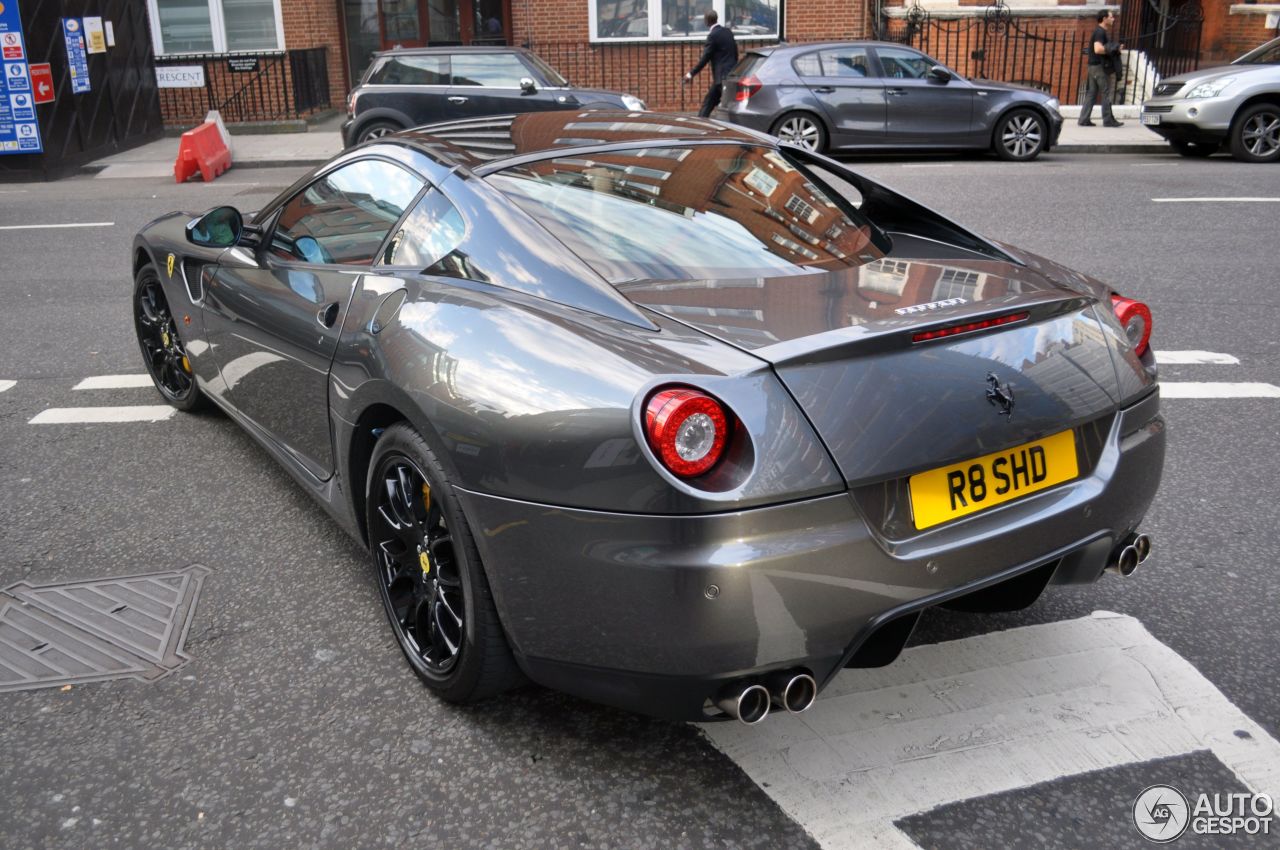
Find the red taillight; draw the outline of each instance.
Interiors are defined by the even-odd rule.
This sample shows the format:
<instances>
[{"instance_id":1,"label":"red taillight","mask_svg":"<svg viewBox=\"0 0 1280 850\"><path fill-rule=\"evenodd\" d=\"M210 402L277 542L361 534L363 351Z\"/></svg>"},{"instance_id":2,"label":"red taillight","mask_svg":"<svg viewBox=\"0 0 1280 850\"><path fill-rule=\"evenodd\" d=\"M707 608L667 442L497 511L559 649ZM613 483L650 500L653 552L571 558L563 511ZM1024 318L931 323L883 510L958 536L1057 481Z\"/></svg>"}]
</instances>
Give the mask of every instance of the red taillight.
<instances>
[{"instance_id":1,"label":"red taillight","mask_svg":"<svg viewBox=\"0 0 1280 850\"><path fill-rule=\"evenodd\" d=\"M759 91L762 86L761 82L755 75L749 75L740 79L737 83L737 89L735 95L735 101L740 102L745 102L749 100L752 95Z\"/></svg>"},{"instance_id":2,"label":"red taillight","mask_svg":"<svg viewBox=\"0 0 1280 850\"><path fill-rule=\"evenodd\" d=\"M1029 317L1029 312L1021 312L1004 316L949 326L917 333L912 336L912 341L917 343L957 335L964 334L1023 321Z\"/></svg>"},{"instance_id":3,"label":"red taillight","mask_svg":"<svg viewBox=\"0 0 1280 850\"><path fill-rule=\"evenodd\" d=\"M686 388L667 388L656 392L647 403L644 416L645 432L651 448L665 467L680 478L691 478L707 472L721 459L728 442L730 419L722 405L713 398L701 392Z\"/></svg>"},{"instance_id":4,"label":"red taillight","mask_svg":"<svg viewBox=\"0 0 1280 850\"><path fill-rule=\"evenodd\" d=\"M1113 309L1137 355L1141 356L1147 349L1152 329L1152 313L1145 303L1113 294L1112 297Z\"/></svg>"}]
</instances>

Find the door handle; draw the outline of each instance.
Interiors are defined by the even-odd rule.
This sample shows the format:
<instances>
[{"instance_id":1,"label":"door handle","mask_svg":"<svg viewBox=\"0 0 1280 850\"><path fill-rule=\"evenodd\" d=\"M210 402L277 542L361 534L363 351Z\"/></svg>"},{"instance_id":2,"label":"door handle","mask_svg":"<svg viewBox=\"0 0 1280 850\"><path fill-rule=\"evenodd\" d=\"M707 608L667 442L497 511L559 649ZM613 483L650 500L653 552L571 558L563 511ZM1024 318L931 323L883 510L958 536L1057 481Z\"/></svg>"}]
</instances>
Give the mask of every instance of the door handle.
<instances>
[{"instance_id":1,"label":"door handle","mask_svg":"<svg viewBox=\"0 0 1280 850\"><path fill-rule=\"evenodd\" d=\"M332 302L321 307L316 314L317 323L326 328L332 328L336 321L339 311L339 304L336 302Z\"/></svg>"},{"instance_id":2,"label":"door handle","mask_svg":"<svg viewBox=\"0 0 1280 850\"><path fill-rule=\"evenodd\" d=\"M830 86L823 86L812 89L815 93L819 93L826 94L835 92L835 88Z\"/></svg>"},{"instance_id":3,"label":"door handle","mask_svg":"<svg viewBox=\"0 0 1280 850\"><path fill-rule=\"evenodd\" d=\"M902 88L890 88L886 90L887 95L898 96L905 96L908 92Z\"/></svg>"},{"instance_id":4,"label":"door handle","mask_svg":"<svg viewBox=\"0 0 1280 850\"><path fill-rule=\"evenodd\" d=\"M458 96L448 96L448 101L455 104L462 104L468 101L468 97Z\"/></svg>"}]
</instances>

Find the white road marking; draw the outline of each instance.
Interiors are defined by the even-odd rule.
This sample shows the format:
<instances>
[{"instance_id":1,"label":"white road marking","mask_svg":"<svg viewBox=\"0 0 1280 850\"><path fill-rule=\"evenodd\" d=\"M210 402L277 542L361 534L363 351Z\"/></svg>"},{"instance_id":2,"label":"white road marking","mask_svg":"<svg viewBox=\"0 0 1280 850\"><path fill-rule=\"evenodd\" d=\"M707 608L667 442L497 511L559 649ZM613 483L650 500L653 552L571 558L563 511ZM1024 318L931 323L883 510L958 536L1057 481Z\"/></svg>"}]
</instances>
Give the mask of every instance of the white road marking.
<instances>
[{"instance_id":1,"label":"white road marking","mask_svg":"<svg viewBox=\"0 0 1280 850\"><path fill-rule=\"evenodd\" d=\"M917 163L915 164L904 164L900 167L907 168L949 168L953 167L953 163Z\"/></svg>"},{"instance_id":2,"label":"white road marking","mask_svg":"<svg viewBox=\"0 0 1280 850\"><path fill-rule=\"evenodd\" d=\"M1151 198L1154 203L1280 203L1280 197L1234 197L1175 197L1173 198Z\"/></svg>"},{"instance_id":3,"label":"white road marking","mask_svg":"<svg viewBox=\"0 0 1280 850\"><path fill-rule=\"evenodd\" d=\"M1233 705L1188 662L1153 637L1136 618L1097 611L1091 617L1017 629L906 650L896 663L877 670L843 670L808 712L797 716L773 714L757 727L730 722L701 726L708 739L734 761L824 848L916 848L892 822L939 806L1109 767L1209 749L1253 791L1280 795L1280 743Z\"/></svg>"},{"instance_id":4,"label":"white road marking","mask_svg":"<svg viewBox=\"0 0 1280 850\"><path fill-rule=\"evenodd\" d=\"M145 405L137 406L54 408L46 409L29 420L29 424L89 424L135 422L154 422L169 419L175 412L175 408L167 405Z\"/></svg>"},{"instance_id":5,"label":"white road marking","mask_svg":"<svg viewBox=\"0 0 1280 850\"><path fill-rule=\"evenodd\" d=\"M1195 350L1177 351L1167 351L1155 350L1156 362L1161 365L1188 365L1201 364L1224 365L1237 365L1241 362L1235 357L1228 354Z\"/></svg>"},{"instance_id":6,"label":"white road marking","mask_svg":"<svg viewBox=\"0 0 1280 850\"><path fill-rule=\"evenodd\" d=\"M132 374L128 375L108 375L85 378L71 389L75 390L93 390L149 387L153 386L150 376L145 374Z\"/></svg>"},{"instance_id":7,"label":"white road marking","mask_svg":"<svg viewBox=\"0 0 1280 850\"><path fill-rule=\"evenodd\" d=\"M114 222L81 222L79 223L65 223L0 226L0 231L16 230L45 229L86 228L93 227L107 227L114 226Z\"/></svg>"},{"instance_id":8,"label":"white road marking","mask_svg":"<svg viewBox=\"0 0 1280 850\"><path fill-rule=\"evenodd\" d=\"M16 381L12 380L0 380L0 392L6 391L16 385Z\"/></svg>"},{"instance_id":9,"label":"white road marking","mask_svg":"<svg viewBox=\"0 0 1280 850\"><path fill-rule=\"evenodd\" d=\"M1163 398L1219 399L1226 398L1280 398L1280 387L1266 383L1242 382L1238 383L1216 382L1178 382L1160 381L1160 393Z\"/></svg>"}]
</instances>

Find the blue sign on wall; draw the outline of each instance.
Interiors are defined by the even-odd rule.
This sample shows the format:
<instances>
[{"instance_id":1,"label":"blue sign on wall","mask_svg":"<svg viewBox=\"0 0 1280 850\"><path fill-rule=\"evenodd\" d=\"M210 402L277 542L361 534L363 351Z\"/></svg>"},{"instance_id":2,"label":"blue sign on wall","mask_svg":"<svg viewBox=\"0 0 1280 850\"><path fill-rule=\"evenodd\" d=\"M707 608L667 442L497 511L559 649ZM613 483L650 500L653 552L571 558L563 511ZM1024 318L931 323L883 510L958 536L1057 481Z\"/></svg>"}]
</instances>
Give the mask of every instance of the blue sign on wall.
<instances>
[{"instance_id":1,"label":"blue sign on wall","mask_svg":"<svg viewBox=\"0 0 1280 850\"><path fill-rule=\"evenodd\" d=\"M43 152L32 94L31 80L20 16L16 0L4 0L0 5L0 154L33 154Z\"/></svg>"},{"instance_id":2,"label":"blue sign on wall","mask_svg":"<svg viewBox=\"0 0 1280 850\"><path fill-rule=\"evenodd\" d=\"M68 63L73 93L82 93L90 91L90 84L87 55L82 22L77 18L63 18L63 28L68 58Z\"/></svg>"}]
</instances>

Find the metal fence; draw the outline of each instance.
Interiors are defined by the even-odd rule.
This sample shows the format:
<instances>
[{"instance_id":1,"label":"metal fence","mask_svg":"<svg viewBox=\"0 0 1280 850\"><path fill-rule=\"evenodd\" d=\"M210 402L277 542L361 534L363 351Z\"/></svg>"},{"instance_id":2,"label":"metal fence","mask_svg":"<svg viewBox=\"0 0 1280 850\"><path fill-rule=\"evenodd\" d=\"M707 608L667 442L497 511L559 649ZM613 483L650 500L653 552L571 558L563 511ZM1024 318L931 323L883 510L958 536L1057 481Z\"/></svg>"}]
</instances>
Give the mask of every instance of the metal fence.
<instances>
[{"instance_id":1,"label":"metal fence","mask_svg":"<svg viewBox=\"0 0 1280 850\"><path fill-rule=\"evenodd\" d=\"M1063 103L1078 103L1083 99L1090 38L1096 23L1092 15L1025 23L1000 1L975 17L936 19L919 5L910 6L904 16L887 21L880 36L909 44L967 76L1028 85L1050 92ZM1141 1L1125 4L1125 12L1113 37L1125 46L1114 103L1137 104L1149 97L1161 77L1197 68L1203 14L1196 0L1191 0L1173 11Z\"/></svg>"},{"instance_id":2,"label":"metal fence","mask_svg":"<svg viewBox=\"0 0 1280 850\"><path fill-rule=\"evenodd\" d=\"M167 126L182 126L200 122L209 110L218 110L226 123L268 122L300 118L329 106L330 96L326 46L308 49L257 53L205 54L158 57L156 63L158 73L164 74L166 70L200 68L200 75L186 74L188 80L203 80L202 84L192 87L160 88L161 111Z\"/></svg>"}]
</instances>

